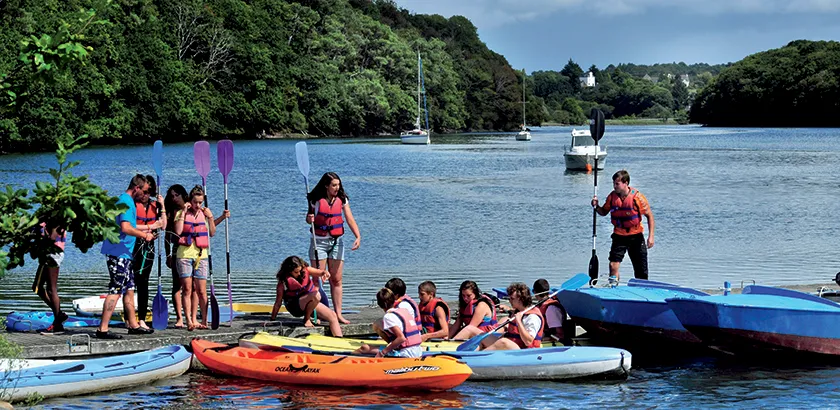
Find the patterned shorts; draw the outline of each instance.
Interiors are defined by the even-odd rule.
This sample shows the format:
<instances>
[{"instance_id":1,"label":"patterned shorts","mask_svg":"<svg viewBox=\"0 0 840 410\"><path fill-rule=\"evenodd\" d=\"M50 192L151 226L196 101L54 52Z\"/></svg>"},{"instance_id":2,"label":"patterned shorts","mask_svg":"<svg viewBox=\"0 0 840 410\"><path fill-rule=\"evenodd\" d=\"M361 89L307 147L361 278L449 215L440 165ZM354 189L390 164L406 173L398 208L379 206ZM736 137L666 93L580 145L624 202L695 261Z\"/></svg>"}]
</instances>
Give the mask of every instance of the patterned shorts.
<instances>
[{"instance_id":1,"label":"patterned shorts","mask_svg":"<svg viewBox=\"0 0 840 410\"><path fill-rule=\"evenodd\" d=\"M134 275L132 268L132 260L108 255L106 261L110 277L109 288L109 294L119 294L123 295L129 290L135 290Z\"/></svg>"}]
</instances>

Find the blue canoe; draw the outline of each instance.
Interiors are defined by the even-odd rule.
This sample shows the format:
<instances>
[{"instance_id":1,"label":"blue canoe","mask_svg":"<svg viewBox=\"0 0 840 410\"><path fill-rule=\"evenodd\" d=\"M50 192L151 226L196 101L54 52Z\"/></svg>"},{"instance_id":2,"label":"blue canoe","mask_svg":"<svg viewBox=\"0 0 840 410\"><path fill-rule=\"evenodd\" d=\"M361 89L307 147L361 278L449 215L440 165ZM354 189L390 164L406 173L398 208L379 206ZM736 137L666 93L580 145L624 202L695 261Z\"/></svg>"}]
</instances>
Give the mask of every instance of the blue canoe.
<instances>
[{"instance_id":1,"label":"blue canoe","mask_svg":"<svg viewBox=\"0 0 840 410\"><path fill-rule=\"evenodd\" d=\"M603 339L631 344L637 342L666 342L677 341L691 343L700 343L699 339L685 329L666 303L666 298L698 296L708 296L704 292L671 284L647 280L631 279L627 286L609 287L593 287L561 291L557 297L572 319L587 331L589 335L596 339Z\"/></svg>"},{"instance_id":2,"label":"blue canoe","mask_svg":"<svg viewBox=\"0 0 840 410\"><path fill-rule=\"evenodd\" d=\"M174 345L145 352L36 367L5 371L0 379L0 388L5 388L4 398L12 402L22 400L32 393L38 393L45 398L70 396L103 392L150 383L159 380L181 375L189 369L192 354L182 346Z\"/></svg>"},{"instance_id":3,"label":"blue canoe","mask_svg":"<svg viewBox=\"0 0 840 410\"><path fill-rule=\"evenodd\" d=\"M30 311L32 312L10 312L6 318L6 326L7 330L16 332L43 331L53 324L54 317L52 312ZM64 328L75 327L87 327L98 326L100 323L100 318L92 317L86 317L70 316L64 323ZM124 326L124 322L111 320L109 326L118 327Z\"/></svg>"},{"instance_id":4,"label":"blue canoe","mask_svg":"<svg viewBox=\"0 0 840 410\"><path fill-rule=\"evenodd\" d=\"M741 294L668 298L667 303L683 325L705 343L718 350L733 354L746 353L750 354L769 352L786 354L799 353L840 356L840 304L814 295L791 290L765 286L753 285L744 288Z\"/></svg>"}]
</instances>

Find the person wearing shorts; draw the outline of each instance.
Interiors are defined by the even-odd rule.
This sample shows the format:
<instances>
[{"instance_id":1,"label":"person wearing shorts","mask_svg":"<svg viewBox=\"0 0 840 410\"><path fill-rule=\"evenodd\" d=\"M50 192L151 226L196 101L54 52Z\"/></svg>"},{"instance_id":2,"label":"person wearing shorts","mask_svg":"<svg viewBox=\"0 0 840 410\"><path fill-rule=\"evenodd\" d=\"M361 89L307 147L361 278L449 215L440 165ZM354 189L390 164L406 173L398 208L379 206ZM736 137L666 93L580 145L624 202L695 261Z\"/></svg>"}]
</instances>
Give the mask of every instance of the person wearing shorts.
<instances>
[{"instance_id":1,"label":"person wearing shorts","mask_svg":"<svg viewBox=\"0 0 840 410\"><path fill-rule=\"evenodd\" d=\"M175 263L181 283L182 300L188 330L201 329L207 329L208 305L206 282L209 275L209 264L207 259L209 252L209 238L215 235L216 227L211 210L203 205L205 195L202 187L197 185L189 192L189 201L185 202L182 209L177 212L174 219L174 231L179 237ZM202 313L200 323L197 314L199 305Z\"/></svg>"},{"instance_id":2,"label":"person wearing shorts","mask_svg":"<svg viewBox=\"0 0 840 410\"><path fill-rule=\"evenodd\" d=\"M137 229L135 201L139 201L144 195L148 195L149 184L145 176L138 174L132 178L126 191L119 196L117 203L125 205L128 209L116 217L116 222L120 230L119 240L116 244L107 239L103 242L101 253L106 255L106 263L109 274L108 294L105 299L101 321L96 333L96 337L104 339L121 339L122 336L109 332L108 325L118 300L122 297L124 309L124 316L128 326L128 334L152 334L153 330L140 327L136 317L134 303L134 274L132 270L132 254L137 237L151 242L155 236L152 232L143 232Z\"/></svg>"},{"instance_id":3,"label":"person wearing shorts","mask_svg":"<svg viewBox=\"0 0 840 410\"><path fill-rule=\"evenodd\" d=\"M33 290L45 303L51 310L53 314L53 323L51 327L47 329L47 332L60 333L64 331L63 322L68 319L68 315L61 310L57 286L57 282L60 266L63 261L66 236L64 229L58 228L46 229L46 223L41 223L37 229L42 238L54 241L49 245L54 253L49 254L40 260L33 286Z\"/></svg>"},{"instance_id":4,"label":"person wearing shorts","mask_svg":"<svg viewBox=\"0 0 840 410\"><path fill-rule=\"evenodd\" d=\"M293 316L304 319L303 327L314 327L312 320L313 313L317 313L318 317L328 322L332 336L342 337L342 331L336 315L330 308L320 302L321 296L315 286L315 280L322 278L328 281L330 275L328 271L311 267L301 258L297 256L289 256L282 263L276 275L277 282L275 302L271 314L271 321L275 320L282 306Z\"/></svg>"}]
</instances>

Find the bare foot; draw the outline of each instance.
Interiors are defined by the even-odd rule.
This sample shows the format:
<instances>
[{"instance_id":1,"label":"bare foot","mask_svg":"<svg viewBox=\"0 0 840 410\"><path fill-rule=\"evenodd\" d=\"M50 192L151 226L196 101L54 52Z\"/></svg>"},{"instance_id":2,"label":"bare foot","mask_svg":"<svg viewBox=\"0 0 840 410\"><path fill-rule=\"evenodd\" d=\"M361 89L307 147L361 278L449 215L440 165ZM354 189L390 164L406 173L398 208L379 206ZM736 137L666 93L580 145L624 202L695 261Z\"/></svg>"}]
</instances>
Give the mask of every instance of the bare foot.
<instances>
[{"instance_id":1,"label":"bare foot","mask_svg":"<svg viewBox=\"0 0 840 410\"><path fill-rule=\"evenodd\" d=\"M184 326L183 321L177 321L175 325L175 328L184 328Z\"/></svg>"},{"instance_id":2,"label":"bare foot","mask_svg":"<svg viewBox=\"0 0 840 410\"><path fill-rule=\"evenodd\" d=\"M338 321L342 324L348 324L352 323L348 320L339 315L338 317Z\"/></svg>"},{"instance_id":3,"label":"bare foot","mask_svg":"<svg viewBox=\"0 0 840 410\"><path fill-rule=\"evenodd\" d=\"M306 320L304 323L304 327L314 327L314 325L310 320Z\"/></svg>"},{"instance_id":4,"label":"bare foot","mask_svg":"<svg viewBox=\"0 0 840 410\"><path fill-rule=\"evenodd\" d=\"M148 325L144 321L140 320L142 321L139 321L139 327L146 329L149 329Z\"/></svg>"}]
</instances>

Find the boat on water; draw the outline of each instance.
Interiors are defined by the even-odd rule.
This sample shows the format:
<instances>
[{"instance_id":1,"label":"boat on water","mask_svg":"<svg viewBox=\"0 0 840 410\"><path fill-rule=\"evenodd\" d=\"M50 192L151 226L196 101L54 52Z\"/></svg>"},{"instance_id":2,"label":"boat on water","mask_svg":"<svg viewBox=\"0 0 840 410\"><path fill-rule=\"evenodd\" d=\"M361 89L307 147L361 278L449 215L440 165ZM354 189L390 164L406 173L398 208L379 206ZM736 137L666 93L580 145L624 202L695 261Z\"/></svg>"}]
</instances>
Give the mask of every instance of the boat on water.
<instances>
[{"instance_id":1,"label":"boat on water","mask_svg":"<svg viewBox=\"0 0 840 410\"><path fill-rule=\"evenodd\" d=\"M430 144L430 130L428 118L428 110L426 104L424 81L422 69L422 59L418 50L418 77L417 100L417 115L415 123L415 129L401 133L400 137L403 144L426 145ZM421 128L421 115L425 112L425 128ZM423 104L421 109L421 94Z\"/></svg>"},{"instance_id":2,"label":"boat on water","mask_svg":"<svg viewBox=\"0 0 840 410\"><path fill-rule=\"evenodd\" d=\"M597 145L589 130L582 130L572 129L571 134L572 139L570 145L564 147L564 157L567 170L585 170L594 169L595 165L595 157L597 153L597 169L600 170L604 169L607 155L607 149L603 146Z\"/></svg>"},{"instance_id":3,"label":"boat on water","mask_svg":"<svg viewBox=\"0 0 840 410\"><path fill-rule=\"evenodd\" d=\"M11 363L11 369L0 374L0 391L5 391L3 399L12 402L26 399L30 394L37 393L45 398L62 397L112 391L118 389L151 383L155 381L178 376L186 372L189 368L192 355L182 346L173 345L145 352L94 359L64 362L39 366L37 365L48 361L32 361L33 367L15 367L29 364L25 363Z\"/></svg>"},{"instance_id":4,"label":"boat on water","mask_svg":"<svg viewBox=\"0 0 840 410\"><path fill-rule=\"evenodd\" d=\"M380 358L283 352L225 345L195 338L192 342L193 352L198 360L212 371L228 375L296 385L313 385L343 387L390 388L439 391L453 388L463 383L472 374L472 370L463 362L453 357L443 356L416 358Z\"/></svg>"},{"instance_id":5,"label":"boat on water","mask_svg":"<svg viewBox=\"0 0 840 410\"><path fill-rule=\"evenodd\" d=\"M760 354L766 358L768 354L783 355L816 355L840 358L840 304L822 297L792 290L766 286L751 285L745 287L741 294L729 294L709 296L684 296L668 298L667 303L684 327L714 349L736 355L751 355Z\"/></svg>"},{"instance_id":6,"label":"boat on water","mask_svg":"<svg viewBox=\"0 0 840 410\"><path fill-rule=\"evenodd\" d=\"M356 350L363 344L367 344L371 346L384 347L387 343L381 339L363 339L337 338L316 334L312 334L308 335L304 338L293 338L275 335L264 332L259 332L249 339L239 339L240 346L253 348L285 346L294 347L304 347L316 350L330 352L350 352ZM436 352L451 351L455 351L462 342L448 341L429 341L422 344L423 350Z\"/></svg>"},{"instance_id":7,"label":"boat on water","mask_svg":"<svg viewBox=\"0 0 840 410\"><path fill-rule=\"evenodd\" d=\"M521 141L531 141L531 136L530 129L528 129L526 125L525 110L526 105L525 90L525 71L523 68L523 80L522 84L523 96L522 100L523 110L522 108L523 119L521 129L516 136L516 140Z\"/></svg>"}]
</instances>

